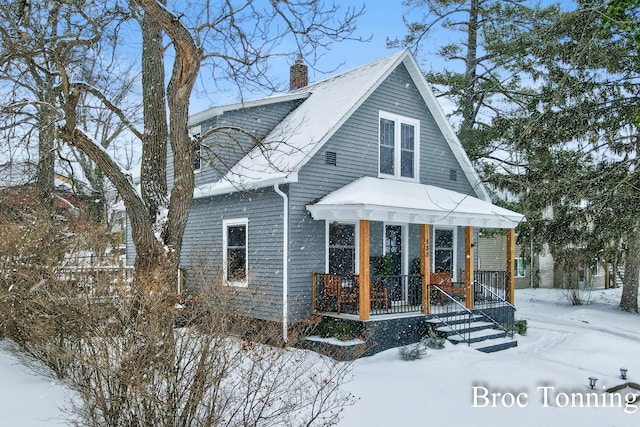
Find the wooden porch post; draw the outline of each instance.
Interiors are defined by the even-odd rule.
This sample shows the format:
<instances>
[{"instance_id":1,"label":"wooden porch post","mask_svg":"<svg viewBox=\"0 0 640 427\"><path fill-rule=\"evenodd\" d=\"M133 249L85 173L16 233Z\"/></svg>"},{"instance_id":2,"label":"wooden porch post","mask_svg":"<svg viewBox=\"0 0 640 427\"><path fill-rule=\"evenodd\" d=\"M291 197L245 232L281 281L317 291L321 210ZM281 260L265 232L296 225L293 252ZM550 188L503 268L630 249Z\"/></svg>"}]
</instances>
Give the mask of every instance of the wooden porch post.
<instances>
[{"instance_id":1,"label":"wooden porch post","mask_svg":"<svg viewBox=\"0 0 640 427\"><path fill-rule=\"evenodd\" d=\"M474 305L473 297L474 291L473 287L474 277L474 227L468 225L465 229L465 273L463 278L466 288L466 306L468 309L472 309Z\"/></svg>"},{"instance_id":2,"label":"wooden porch post","mask_svg":"<svg viewBox=\"0 0 640 427\"><path fill-rule=\"evenodd\" d=\"M370 317L370 311L371 307L370 302L370 220L360 220L359 223L359 316L360 320L368 320Z\"/></svg>"},{"instance_id":3,"label":"wooden porch post","mask_svg":"<svg viewBox=\"0 0 640 427\"><path fill-rule=\"evenodd\" d=\"M420 272L422 276L422 310L423 314L430 314L430 302L428 285L430 280L430 259L429 255L430 239L430 226L427 224L420 224Z\"/></svg>"},{"instance_id":4,"label":"wooden porch post","mask_svg":"<svg viewBox=\"0 0 640 427\"><path fill-rule=\"evenodd\" d=\"M514 304L515 275L515 230L516 229L512 228L507 230L506 248L507 250L506 258L507 262L506 268L507 274L506 299L510 304Z\"/></svg>"}]
</instances>

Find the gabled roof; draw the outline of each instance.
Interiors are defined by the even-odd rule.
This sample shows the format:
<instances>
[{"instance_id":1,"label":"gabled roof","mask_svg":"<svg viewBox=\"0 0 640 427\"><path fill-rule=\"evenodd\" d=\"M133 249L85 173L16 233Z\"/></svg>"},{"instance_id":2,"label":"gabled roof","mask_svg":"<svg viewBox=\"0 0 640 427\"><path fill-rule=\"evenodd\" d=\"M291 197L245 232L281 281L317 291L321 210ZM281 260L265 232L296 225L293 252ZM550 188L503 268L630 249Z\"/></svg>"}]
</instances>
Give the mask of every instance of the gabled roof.
<instances>
[{"instance_id":1,"label":"gabled roof","mask_svg":"<svg viewBox=\"0 0 640 427\"><path fill-rule=\"evenodd\" d=\"M230 170L221 181L197 187L193 197L203 197L241 190L249 190L282 183L297 182L298 173L307 162L356 110L400 64L404 64L467 178L476 191L478 197L486 201L490 198L451 126L445 114L426 81L414 58L407 49L362 66L307 86L289 94L289 97L307 98L281 122L273 130L264 140L264 144L253 149ZM279 97L269 97L262 100L260 105L278 101ZM199 117L206 117L203 112Z\"/></svg>"},{"instance_id":2,"label":"gabled roof","mask_svg":"<svg viewBox=\"0 0 640 427\"><path fill-rule=\"evenodd\" d=\"M377 221L417 223L446 226L467 226L493 228L514 228L525 219L523 215L495 205L475 197L434 186L411 182L371 177L363 177L330 193L315 203L307 205L307 209L315 220L344 221L372 220Z\"/></svg>"}]
</instances>

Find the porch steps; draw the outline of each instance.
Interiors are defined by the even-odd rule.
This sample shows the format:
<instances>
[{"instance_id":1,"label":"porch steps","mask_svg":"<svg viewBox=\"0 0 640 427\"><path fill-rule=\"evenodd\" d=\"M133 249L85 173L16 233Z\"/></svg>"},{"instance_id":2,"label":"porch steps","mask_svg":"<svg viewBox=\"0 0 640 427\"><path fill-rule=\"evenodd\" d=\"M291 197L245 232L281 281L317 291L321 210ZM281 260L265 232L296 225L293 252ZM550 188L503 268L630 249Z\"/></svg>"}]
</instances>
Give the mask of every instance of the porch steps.
<instances>
[{"instance_id":1,"label":"porch steps","mask_svg":"<svg viewBox=\"0 0 640 427\"><path fill-rule=\"evenodd\" d=\"M487 353L499 351L517 346L517 340L507 337L507 332L496 328L494 323L490 322L482 315L475 315L471 317L468 325L456 331L451 327L455 325L460 325L468 322L467 318L459 315L453 315L451 316L444 316L427 320L437 334L446 338L454 344L465 343L465 339L460 334L468 336L471 347L479 351Z\"/></svg>"},{"instance_id":2,"label":"porch steps","mask_svg":"<svg viewBox=\"0 0 640 427\"><path fill-rule=\"evenodd\" d=\"M476 332L483 333L487 331L487 328L492 328L489 330L493 330L494 324L489 322L480 321L476 321L471 323L468 327L464 329L464 332L469 332L474 333ZM446 325L435 328L436 332L449 338L459 334L449 326Z\"/></svg>"}]
</instances>

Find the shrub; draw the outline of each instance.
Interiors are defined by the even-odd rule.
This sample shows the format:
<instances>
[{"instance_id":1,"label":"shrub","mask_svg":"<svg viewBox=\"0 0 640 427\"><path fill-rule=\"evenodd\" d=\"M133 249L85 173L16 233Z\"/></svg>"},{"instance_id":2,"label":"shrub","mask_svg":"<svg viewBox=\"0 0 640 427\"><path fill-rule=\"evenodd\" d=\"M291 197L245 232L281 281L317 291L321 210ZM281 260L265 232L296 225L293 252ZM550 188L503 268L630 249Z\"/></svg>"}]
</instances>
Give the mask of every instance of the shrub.
<instances>
[{"instance_id":1,"label":"shrub","mask_svg":"<svg viewBox=\"0 0 640 427\"><path fill-rule=\"evenodd\" d=\"M527 331L527 320L516 320L515 323L516 332L521 335L526 335Z\"/></svg>"},{"instance_id":2,"label":"shrub","mask_svg":"<svg viewBox=\"0 0 640 427\"><path fill-rule=\"evenodd\" d=\"M21 360L34 370L63 380L75 394L67 409L74 425L101 426L118 426L220 425L223 419L226 425L335 425L343 407L353 402L352 396L340 388L350 373L350 365L311 352L283 346L281 324L258 321L239 315L237 308L242 305L235 290L214 279L202 279L196 295L189 296L179 306L174 295L145 291L134 285L113 283L113 278L88 273L78 283L61 277L59 265L72 251L68 239L52 239L59 251L44 243L42 234L24 235L25 228L18 224L13 232L13 247L0 237L0 330L15 341ZM342 336L350 333L347 325L337 327L335 332ZM152 278L139 278L142 283L155 283ZM33 233L41 233L35 226ZM25 240L21 247L20 236Z\"/></svg>"},{"instance_id":3,"label":"shrub","mask_svg":"<svg viewBox=\"0 0 640 427\"><path fill-rule=\"evenodd\" d=\"M401 359L407 361L411 361L420 359L424 358L427 354L427 348L423 341L417 343L405 346L399 348L399 354Z\"/></svg>"},{"instance_id":4,"label":"shrub","mask_svg":"<svg viewBox=\"0 0 640 427\"><path fill-rule=\"evenodd\" d=\"M330 319L325 319L318 323L315 329L315 334L323 338L327 338L334 337L340 340L345 341L356 338L358 334L357 328L350 322Z\"/></svg>"},{"instance_id":5,"label":"shrub","mask_svg":"<svg viewBox=\"0 0 640 427\"><path fill-rule=\"evenodd\" d=\"M439 336L434 332L430 329L428 332L427 337L426 336L424 340L426 346L432 349L443 349L445 346L445 338Z\"/></svg>"}]
</instances>

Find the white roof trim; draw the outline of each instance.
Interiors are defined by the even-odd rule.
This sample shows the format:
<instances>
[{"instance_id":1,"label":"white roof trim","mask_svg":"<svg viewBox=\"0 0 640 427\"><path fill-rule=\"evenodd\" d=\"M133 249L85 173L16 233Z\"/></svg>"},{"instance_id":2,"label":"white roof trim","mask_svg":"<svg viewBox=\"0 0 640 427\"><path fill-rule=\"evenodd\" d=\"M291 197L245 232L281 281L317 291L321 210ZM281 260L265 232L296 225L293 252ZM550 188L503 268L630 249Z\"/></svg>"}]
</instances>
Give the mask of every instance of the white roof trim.
<instances>
[{"instance_id":1,"label":"white roof trim","mask_svg":"<svg viewBox=\"0 0 640 427\"><path fill-rule=\"evenodd\" d=\"M306 206L314 220L347 221L368 220L454 226L469 226L491 228L513 228L526 219L523 215L472 196L433 186L398 180L363 177L327 195L317 202Z\"/></svg>"},{"instance_id":2,"label":"white roof trim","mask_svg":"<svg viewBox=\"0 0 640 427\"><path fill-rule=\"evenodd\" d=\"M224 179L216 182L202 185L195 187L193 198L196 199L226 194L243 191L249 191L270 186L282 184L294 183L298 182L298 176L297 172L276 174L260 179L249 179L244 181L241 179L233 181L229 181Z\"/></svg>"}]
</instances>

